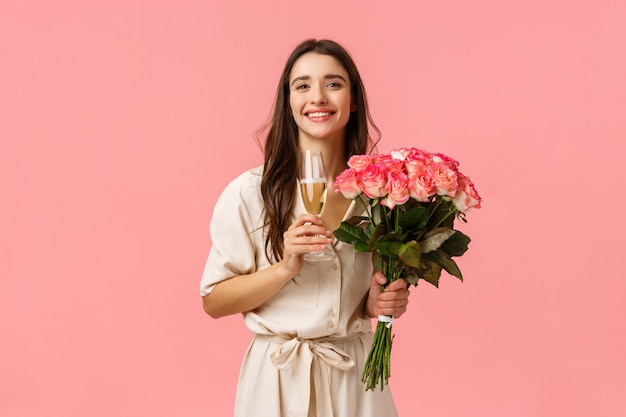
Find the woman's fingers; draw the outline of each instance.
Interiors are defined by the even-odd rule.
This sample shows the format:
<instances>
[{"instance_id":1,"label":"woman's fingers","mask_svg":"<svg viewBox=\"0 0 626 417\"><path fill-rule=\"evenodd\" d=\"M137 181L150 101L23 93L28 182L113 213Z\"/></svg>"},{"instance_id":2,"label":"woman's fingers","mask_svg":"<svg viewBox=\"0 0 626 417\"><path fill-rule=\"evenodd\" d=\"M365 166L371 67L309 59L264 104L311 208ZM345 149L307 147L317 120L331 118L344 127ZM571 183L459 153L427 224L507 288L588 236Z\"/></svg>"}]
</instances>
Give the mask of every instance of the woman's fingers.
<instances>
[{"instance_id":1,"label":"woman's fingers","mask_svg":"<svg viewBox=\"0 0 626 417\"><path fill-rule=\"evenodd\" d=\"M324 224L323 223L323 222L319 217L312 214L302 214L296 218L292 226L300 226L306 223L310 223L320 225Z\"/></svg>"},{"instance_id":2,"label":"woman's fingers","mask_svg":"<svg viewBox=\"0 0 626 417\"><path fill-rule=\"evenodd\" d=\"M308 214L304 214L299 216L283 235L285 247L285 256L298 256L308 252L321 250L333 242L333 236L332 232L323 227L323 221L314 215Z\"/></svg>"},{"instance_id":3,"label":"woman's fingers","mask_svg":"<svg viewBox=\"0 0 626 417\"><path fill-rule=\"evenodd\" d=\"M322 250L328 245L332 243L333 239L323 236L297 236L293 237L285 238L285 254L303 254L308 252Z\"/></svg>"},{"instance_id":4,"label":"woman's fingers","mask_svg":"<svg viewBox=\"0 0 626 417\"><path fill-rule=\"evenodd\" d=\"M410 293L407 287L407 282L403 279L399 279L387 285L383 292L379 293L376 298L376 307L379 314L400 317L406 310L409 300L408 298Z\"/></svg>"},{"instance_id":5,"label":"woman's fingers","mask_svg":"<svg viewBox=\"0 0 626 417\"><path fill-rule=\"evenodd\" d=\"M305 236L321 234L327 237L333 237L333 232L325 228L323 221L314 215L308 214L304 214L299 216L289 228L287 232L291 232L297 236Z\"/></svg>"}]
</instances>

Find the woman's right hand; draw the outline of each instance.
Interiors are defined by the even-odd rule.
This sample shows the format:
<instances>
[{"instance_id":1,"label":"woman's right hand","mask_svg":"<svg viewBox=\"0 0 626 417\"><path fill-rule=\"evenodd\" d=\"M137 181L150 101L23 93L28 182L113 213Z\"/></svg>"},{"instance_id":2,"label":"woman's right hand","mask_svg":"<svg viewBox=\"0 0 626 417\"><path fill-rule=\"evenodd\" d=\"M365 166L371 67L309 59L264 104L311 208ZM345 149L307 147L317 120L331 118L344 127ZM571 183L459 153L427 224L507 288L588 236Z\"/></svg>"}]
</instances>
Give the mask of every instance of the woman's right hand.
<instances>
[{"instance_id":1,"label":"woman's right hand","mask_svg":"<svg viewBox=\"0 0 626 417\"><path fill-rule=\"evenodd\" d=\"M210 294L203 296L203 305L206 312L214 318L252 310L261 305L280 290L287 282L299 274L304 264L303 254L312 251L321 250L333 241L332 232L326 229L320 219L313 215L306 214L298 217L284 234L284 251L282 260L266 268L250 274L238 275L218 283Z\"/></svg>"},{"instance_id":2,"label":"woman's right hand","mask_svg":"<svg viewBox=\"0 0 626 417\"><path fill-rule=\"evenodd\" d=\"M325 247L333 242L333 235L332 231L326 229L322 220L313 214L303 214L298 216L289 228L283 235L284 241L284 249L282 263L286 273L293 278L300 273L304 262L303 257L304 253L323 250Z\"/></svg>"}]
</instances>

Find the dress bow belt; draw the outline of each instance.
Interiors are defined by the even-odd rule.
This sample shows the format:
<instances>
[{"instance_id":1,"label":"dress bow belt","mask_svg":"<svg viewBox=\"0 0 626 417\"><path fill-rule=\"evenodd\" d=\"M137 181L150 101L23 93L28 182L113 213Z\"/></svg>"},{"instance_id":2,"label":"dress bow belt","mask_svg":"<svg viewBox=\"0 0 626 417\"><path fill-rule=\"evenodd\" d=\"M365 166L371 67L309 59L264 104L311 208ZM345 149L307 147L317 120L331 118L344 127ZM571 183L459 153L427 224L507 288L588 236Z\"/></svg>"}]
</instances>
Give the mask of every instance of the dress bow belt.
<instances>
[{"instance_id":1,"label":"dress bow belt","mask_svg":"<svg viewBox=\"0 0 626 417\"><path fill-rule=\"evenodd\" d=\"M270 356L271 361L276 368L283 371L292 369L292 379L291 396L288 416L293 417L307 417L309 409L312 392L315 394L317 416L333 417L330 387L330 366L343 370L348 370L354 366L354 361L347 353L340 349L328 339L311 340L298 338L284 339L277 337L268 337L273 341L283 342ZM337 341L344 341L349 339L333 339ZM313 380L314 387L310 387Z\"/></svg>"}]
</instances>

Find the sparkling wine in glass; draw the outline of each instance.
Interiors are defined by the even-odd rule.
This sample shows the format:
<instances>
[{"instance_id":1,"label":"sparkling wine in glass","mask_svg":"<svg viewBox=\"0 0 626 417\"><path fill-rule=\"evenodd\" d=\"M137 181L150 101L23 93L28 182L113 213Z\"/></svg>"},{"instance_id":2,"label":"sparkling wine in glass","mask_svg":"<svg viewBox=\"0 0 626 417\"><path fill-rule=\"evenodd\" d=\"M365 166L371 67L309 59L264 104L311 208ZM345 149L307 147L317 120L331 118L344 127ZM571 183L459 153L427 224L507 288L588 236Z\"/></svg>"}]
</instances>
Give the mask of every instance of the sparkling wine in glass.
<instances>
[{"instance_id":1,"label":"sparkling wine in glass","mask_svg":"<svg viewBox=\"0 0 626 417\"><path fill-rule=\"evenodd\" d=\"M300 164L300 187L304 205L308 213L313 214L319 217L321 214L325 203L327 182L324 164L321 151L307 150L302 153ZM324 250L311 252L305 254L304 259L309 262L313 262L329 260L337 256L328 246Z\"/></svg>"}]
</instances>

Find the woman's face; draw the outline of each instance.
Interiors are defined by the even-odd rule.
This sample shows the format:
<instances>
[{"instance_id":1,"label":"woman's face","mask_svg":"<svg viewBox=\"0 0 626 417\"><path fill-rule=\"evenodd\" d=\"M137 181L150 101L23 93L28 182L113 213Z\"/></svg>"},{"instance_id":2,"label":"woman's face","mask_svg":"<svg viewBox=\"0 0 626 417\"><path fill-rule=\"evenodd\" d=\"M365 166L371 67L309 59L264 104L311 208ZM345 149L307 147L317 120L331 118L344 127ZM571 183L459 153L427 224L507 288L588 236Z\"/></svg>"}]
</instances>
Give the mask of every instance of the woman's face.
<instances>
[{"instance_id":1,"label":"woman's face","mask_svg":"<svg viewBox=\"0 0 626 417\"><path fill-rule=\"evenodd\" d=\"M290 105L295 122L298 127L298 137L300 142L320 139L329 140L343 140L345 135L345 129L351 113L356 107L352 102L350 80L347 71L333 56L311 52L303 55L296 61L291 71L289 79Z\"/></svg>"}]
</instances>

